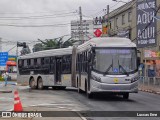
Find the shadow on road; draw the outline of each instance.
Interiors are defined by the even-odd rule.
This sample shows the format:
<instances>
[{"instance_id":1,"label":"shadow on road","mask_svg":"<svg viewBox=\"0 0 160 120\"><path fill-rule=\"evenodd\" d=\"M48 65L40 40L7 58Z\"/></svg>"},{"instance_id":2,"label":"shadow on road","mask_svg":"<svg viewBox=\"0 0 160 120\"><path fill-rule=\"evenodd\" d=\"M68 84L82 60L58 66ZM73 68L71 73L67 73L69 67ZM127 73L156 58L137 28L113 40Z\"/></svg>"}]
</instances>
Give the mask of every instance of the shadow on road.
<instances>
[{"instance_id":1,"label":"shadow on road","mask_svg":"<svg viewBox=\"0 0 160 120\"><path fill-rule=\"evenodd\" d=\"M137 102L134 100L128 99L124 99L122 95L117 95L105 93L96 93L98 94L94 94L92 98L90 99L94 101L95 101L99 100L97 101L112 101L110 102L115 101L119 101L132 102ZM87 98L87 95L84 93L80 94Z\"/></svg>"}]
</instances>

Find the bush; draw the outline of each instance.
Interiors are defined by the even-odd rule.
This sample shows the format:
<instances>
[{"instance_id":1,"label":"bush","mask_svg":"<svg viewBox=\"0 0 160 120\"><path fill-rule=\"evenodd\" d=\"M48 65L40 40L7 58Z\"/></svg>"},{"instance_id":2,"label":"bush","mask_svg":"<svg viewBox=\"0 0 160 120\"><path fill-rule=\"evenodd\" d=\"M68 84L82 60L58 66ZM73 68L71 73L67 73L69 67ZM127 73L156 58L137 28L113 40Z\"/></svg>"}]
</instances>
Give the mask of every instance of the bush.
<instances>
[{"instance_id":1,"label":"bush","mask_svg":"<svg viewBox=\"0 0 160 120\"><path fill-rule=\"evenodd\" d=\"M3 79L1 75L0 77L0 81L4 81L4 77Z\"/></svg>"}]
</instances>

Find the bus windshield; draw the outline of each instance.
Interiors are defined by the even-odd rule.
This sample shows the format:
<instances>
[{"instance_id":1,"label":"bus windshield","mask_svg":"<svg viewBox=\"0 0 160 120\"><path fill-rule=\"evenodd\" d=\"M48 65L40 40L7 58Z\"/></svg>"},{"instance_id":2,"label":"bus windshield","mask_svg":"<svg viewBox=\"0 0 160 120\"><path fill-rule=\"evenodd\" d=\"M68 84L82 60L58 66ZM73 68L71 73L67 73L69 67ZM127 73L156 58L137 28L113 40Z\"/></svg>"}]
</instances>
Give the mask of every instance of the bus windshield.
<instances>
[{"instance_id":1,"label":"bus windshield","mask_svg":"<svg viewBox=\"0 0 160 120\"><path fill-rule=\"evenodd\" d=\"M93 70L97 71L106 75L107 74L124 74L128 75L130 73L134 73L137 69L137 57L136 48L94 48L93 51L94 55L93 62Z\"/></svg>"}]
</instances>

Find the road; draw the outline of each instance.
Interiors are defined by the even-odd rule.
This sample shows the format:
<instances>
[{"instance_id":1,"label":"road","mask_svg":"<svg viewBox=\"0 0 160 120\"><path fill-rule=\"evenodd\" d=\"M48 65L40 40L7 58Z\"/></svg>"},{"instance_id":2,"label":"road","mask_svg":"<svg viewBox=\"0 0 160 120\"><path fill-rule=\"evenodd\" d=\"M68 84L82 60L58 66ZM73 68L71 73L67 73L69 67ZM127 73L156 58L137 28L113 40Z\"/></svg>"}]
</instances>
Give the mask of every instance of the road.
<instances>
[{"instance_id":1,"label":"road","mask_svg":"<svg viewBox=\"0 0 160 120\"><path fill-rule=\"evenodd\" d=\"M30 90L29 87L22 86L14 87L12 85L12 89L18 89L20 97L21 100L24 107L28 106L39 105L37 106L52 107L56 107L63 110L64 108L69 110L82 111L88 110L93 111L160 111L160 95L158 95L150 93L141 92L141 91L137 94L130 94L130 96L129 100L125 100L120 96L99 95L97 95L92 99L88 99L83 92L82 94L77 93L77 89L69 88L65 90L51 90L53 89L45 90ZM1 103L0 105L0 109L3 110L9 110L13 108L13 93L2 93L0 99ZM150 120L151 118L105 118L99 117L93 118L95 117L89 117L88 120L115 120L129 120L127 119L134 120ZM156 118L152 118L152 119L156 120Z\"/></svg>"}]
</instances>

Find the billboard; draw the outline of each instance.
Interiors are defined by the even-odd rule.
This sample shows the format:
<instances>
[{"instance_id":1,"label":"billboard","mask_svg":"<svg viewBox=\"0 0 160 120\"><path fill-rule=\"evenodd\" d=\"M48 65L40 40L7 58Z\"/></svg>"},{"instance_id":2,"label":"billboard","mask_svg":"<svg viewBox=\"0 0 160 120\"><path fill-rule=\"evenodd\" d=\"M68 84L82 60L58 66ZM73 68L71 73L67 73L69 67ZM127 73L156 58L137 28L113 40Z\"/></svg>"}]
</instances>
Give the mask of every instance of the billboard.
<instances>
[{"instance_id":1,"label":"billboard","mask_svg":"<svg viewBox=\"0 0 160 120\"><path fill-rule=\"evenodd\" d=\"M130 40L130 31L128 30L124 30L122 31L118 31L117 36L120 37L129 38Z\"/></svg>"},{"instance_id":2,"label":"billboard","mask_svg":"<svg viewBox=\"0 0 160 120\"><path fill-rule=\"evenodd\" d=\"M146 0L148 1L142 0L137 0L137 47L142 47L140 48L151 46L156 46L157 42L156 37L156 22L157 22L155 18L152 16L155 16L156 12L155 10L156 8L156 0Z\"/></svg>"},{"instance_id":3,"label":"billboard","mask_svg":"<svg viewBox=\"0 0 160 120\"><path fill-rule=\"evenodd\" d=\"M6 62L8 61L8 52L0 52L0 66L6 66Z\"/></svg>"}]
</instances>

